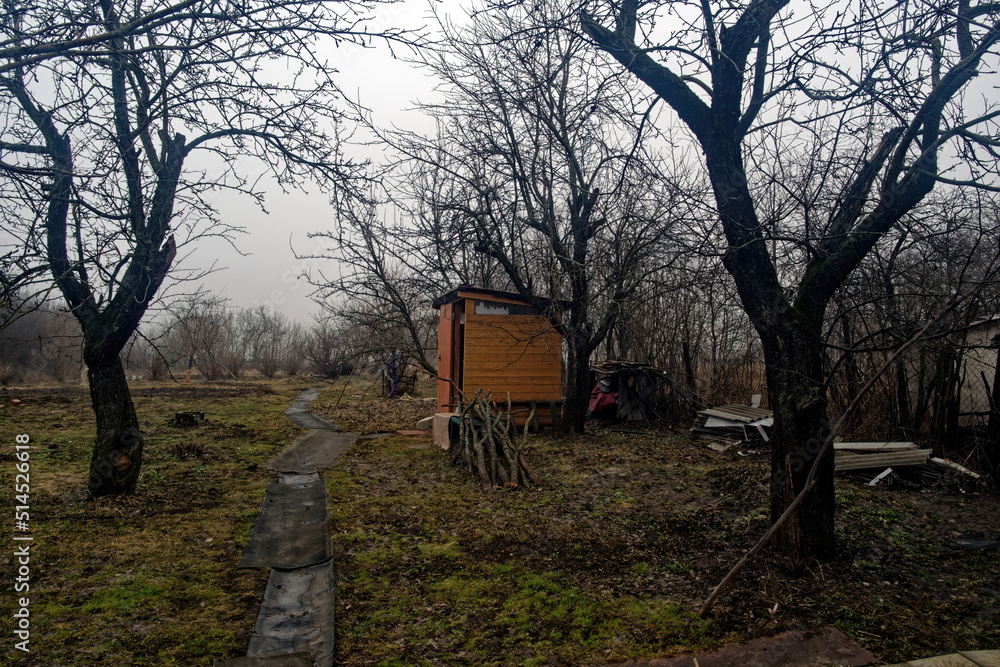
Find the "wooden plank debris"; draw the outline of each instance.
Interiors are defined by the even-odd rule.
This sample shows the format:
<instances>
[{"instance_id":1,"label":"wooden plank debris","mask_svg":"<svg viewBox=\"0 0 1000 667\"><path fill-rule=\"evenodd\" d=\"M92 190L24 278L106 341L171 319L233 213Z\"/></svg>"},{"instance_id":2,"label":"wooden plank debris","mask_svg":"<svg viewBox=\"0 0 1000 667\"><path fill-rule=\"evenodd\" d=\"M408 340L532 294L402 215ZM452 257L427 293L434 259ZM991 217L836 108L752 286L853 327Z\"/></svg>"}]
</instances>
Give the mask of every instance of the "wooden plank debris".
<instances>
[{"instance_id":1,"label":"wooden plank debris","mask_svg":"<svg viewBox=\"0 0 1000 667\"><path fill-rule=\"evenodd\" d=\"M919 448L914 442L839 442L841 443L834 443L835 451L879 452L901 451L906 450L913 450Z\"/></svg>"},{"instance_id":2,"label":"wooden plank debris","mask_svg":"<svg viewBox=\"0 0 1000 667\"><path fill-rule=\"evenodd\" d=\"M699 411L699 413L709 417L713 417L746 423L750 423L762 419L773 417L773 412L769 410L742 405L728 405L726 406L720 406Z\"/></svg>"},{"instance_id":3,"label":"wooden plank debris","mask_svg":"<svg viewBox=\"0 0 1000 667\"><path fill-rule=\"evenodd\" d=\"M966 667L1000 667L1000 650L988 650L986 651L962 651L952 654L915 660L888 666L889 667L953 667L957 666Z\"/></svg>"},{"instance_id":4,"label":"wooden plank debris","mask_svg":"<svg viewBox=\"0 0 1000 667\"><path fill-rule=\"evenodd\" d=\"M970 470L956 463L941 458L933 457L930 461L950 468L962 474L970 476L975 479L981 478L981 475Z\"/></svg>"},{"instance_id":5,"label":"wooden plank debris","mask_svg":"<svg viewBox=\"0 0 1000 667\"><path fill-rule=\"evenodd\" d=\"M835 471L860 470L858 469L893 467L925 464L933 450L927 449L862 454L840 451L835 451Z\"/></svg>"},{"instance_id":6,"label":"wooden plank debris","mask_svg":"<svg viewBox=\"0 0 1000 667\"><path fill-rule=\"evenodd\" d=\"M893 471L891 467L884 470L884 471L871 480L868 484L868 486L875 486L885 479L891 475Z\"/></svg>"},{"instance_id":7,"label":"wooden plank debris","mask_svg":"<svg viewBox=\"0 0 1000 667\"><path fill-rule=\"evenodd\" d=\"M909 661L903 664L907 667L979 667L976 663L956 653Z\"/></svg>"},{"instance_id":8,"label":"wooden plank debris","mask_svg":"<svg viewBox=\"0 0 1000 667\"><path fill-rule=\"evenodd\" d=\"M763 442L769 442L769 432L773 425L773 411L742 405L728 405L699 410L690 433L696 437Z\"/></svg>"},{"instance_id":9,"label":"wooden plank debris","mask_svg":"<svg viewBox=\"0 0 1000 667\"><path fill-rule=\"evenodd\" d=\"M1000 667L1000 651L996 650L982 650L978 651L960 651L957 653L973 662L979 667Z\"/></svg>"}]
</instances>

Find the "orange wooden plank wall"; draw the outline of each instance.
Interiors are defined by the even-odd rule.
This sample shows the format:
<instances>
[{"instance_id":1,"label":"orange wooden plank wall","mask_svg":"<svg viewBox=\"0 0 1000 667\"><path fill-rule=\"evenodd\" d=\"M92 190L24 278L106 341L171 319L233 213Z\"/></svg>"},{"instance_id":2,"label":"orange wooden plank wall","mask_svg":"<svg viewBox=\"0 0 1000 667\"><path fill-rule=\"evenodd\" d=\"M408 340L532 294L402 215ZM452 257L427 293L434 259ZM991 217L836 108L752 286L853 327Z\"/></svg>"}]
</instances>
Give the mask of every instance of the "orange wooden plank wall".
<instances>
[{"instance_id":1,"label":"orange wooden plank wall","mask_svg":"<svg viewBox=\"0 0 1000 667\"><path fill-rule=\"evenodd\" d=\"M438 344L439 351L438 382L438 411L451 411L450 407L453 397L453 388L450 380L458 380L456 373L457 369L455 364L457 348L460 343L458 336L459 329L456 320L459 316L459 302L454 302L440 307L440 314Z\"/></svg>"},{"instance_id":2,"label":"orange wooden plank wall","mask_svg":"<svg viewBox=\"0 0 1000 667\"><path fill-rule=\"evenodd\" d=\"M550 425L552 421L546 401L562 399L562 338L543 315L487 315L475 314L472 300L468 300L466 310L464 346L463 392L471 396L477 388L488 389L498 405L503 404L509 392L512 401L539 400L538 418L543 425ZM517 422L522 423L528 412L523 411Z\"/></svg>"}]
</instances>

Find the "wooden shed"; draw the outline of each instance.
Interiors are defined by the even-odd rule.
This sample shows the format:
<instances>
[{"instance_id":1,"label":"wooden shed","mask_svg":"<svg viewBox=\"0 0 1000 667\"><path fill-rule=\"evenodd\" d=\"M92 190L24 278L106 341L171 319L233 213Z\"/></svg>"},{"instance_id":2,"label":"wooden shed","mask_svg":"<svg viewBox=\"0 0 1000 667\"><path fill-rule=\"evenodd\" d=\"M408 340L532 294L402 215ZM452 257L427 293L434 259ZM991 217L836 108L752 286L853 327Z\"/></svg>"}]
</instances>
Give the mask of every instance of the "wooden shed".
<instances>
[{"instance_id":1,"label":"wooden shed","mask_svg":"<svg viewBox=\"0 0 1000 667\"><path fill-rule=\"evenodd\" d=\"M438 402L441 412L455 411L458 401L457 387L470 398L478 388L489 390L497 403L502 404L509 394L518 424L522 426L534 404L539 426L558 426L562 400L562 338L545 315L516 293L466 286L461 286L433 301L433 307L440 311L439 338Z\"/></svg>"}]
</instances>

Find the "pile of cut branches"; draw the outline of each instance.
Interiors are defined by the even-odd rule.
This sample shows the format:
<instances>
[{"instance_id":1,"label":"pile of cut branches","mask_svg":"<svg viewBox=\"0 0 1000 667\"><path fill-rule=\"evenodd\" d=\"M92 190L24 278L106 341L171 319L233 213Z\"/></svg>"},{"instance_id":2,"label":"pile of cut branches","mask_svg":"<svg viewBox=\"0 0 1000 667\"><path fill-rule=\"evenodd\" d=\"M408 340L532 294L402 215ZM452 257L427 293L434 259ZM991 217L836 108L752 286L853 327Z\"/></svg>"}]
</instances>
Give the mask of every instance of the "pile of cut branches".
<instances>
[{"instance_id":1,"label":"pile of cut branches","mask_svg":"<svg viewBox=\"0 0 1000 667\"><path fill-rule=\"evenodd\" d=\"M522 450L527 441L528 429L535 416L534 409L526 420L523 434L519 439L508 395L505 410L497 406L488 391L478 390L471 400L460 393L459 412L459 438L457 443L453 443L449 451L454 465L463 460L471 475L478 476L483 489L510 488L539 483L524 459Z\"/></svg>"}]
</instances>

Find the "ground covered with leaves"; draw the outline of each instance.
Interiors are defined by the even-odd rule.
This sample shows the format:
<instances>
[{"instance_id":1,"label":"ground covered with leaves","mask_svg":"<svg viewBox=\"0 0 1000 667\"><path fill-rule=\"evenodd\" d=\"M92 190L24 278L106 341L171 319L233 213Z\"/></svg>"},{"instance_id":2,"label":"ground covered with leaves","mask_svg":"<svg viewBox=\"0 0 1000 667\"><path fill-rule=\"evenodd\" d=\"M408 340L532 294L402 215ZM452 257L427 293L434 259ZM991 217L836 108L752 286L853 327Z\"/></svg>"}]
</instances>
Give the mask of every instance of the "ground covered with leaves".
<instances>
[{"instance_id":1,"label":"ground covered with leaves","mask_svg":"<svg viewBox=\"0 0 1000 667\"><path fill-rule=\"evenodd\" d=\"M812 563L805 577L786 576L771 553L753 560L706 621L697 617L697 609L720 579L767 528L767 453L716 453L684 435L618 433L605 428L574 438L538 437L529 445L529 461L544 483L536 488L486 492L426 439L399 437L359 441L329 475L338 573L337 639L339 664L583 665L671 655L795 629L810 629L832 624L880 658L890 662L973 648L1000 648L1000 551L962 546L970 535L995 538L999 497L983 490L943 494L917 488L870 488L857 479L838 478L840 552L834 560Z\"/></svg>"},{"instance_id":2,"label":"ground covered with leaves","mask_svg":"<svg viewBox=\"0 0 1000 667\"><path fill-rule=\"evenodd\" d=\"M310 406L311 411L329 420L342 430L363 434L390 433L400 429L413 429L417 421L436 413L436 395L426 398L437 390L432 381L425 380L418 384L417 396L405 395L391 399L384 396L380 383L352 377L350 381L343 379L337 381Z\"/></svg>"}]
</instances>

